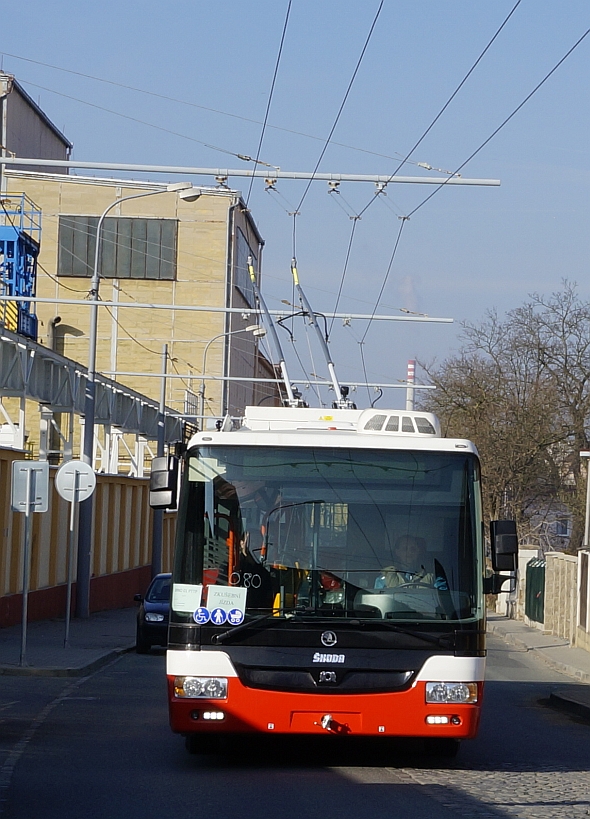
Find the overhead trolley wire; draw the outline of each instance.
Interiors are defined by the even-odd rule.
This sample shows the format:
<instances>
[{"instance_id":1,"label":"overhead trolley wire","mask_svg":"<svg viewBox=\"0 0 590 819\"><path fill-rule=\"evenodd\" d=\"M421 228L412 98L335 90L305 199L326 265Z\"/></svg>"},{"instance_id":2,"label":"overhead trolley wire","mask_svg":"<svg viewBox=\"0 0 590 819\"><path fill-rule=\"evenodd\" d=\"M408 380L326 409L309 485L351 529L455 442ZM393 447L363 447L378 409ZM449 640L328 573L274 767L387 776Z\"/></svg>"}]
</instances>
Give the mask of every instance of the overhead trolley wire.
<instances>
[{"instance_id":1,"label":"overhead trolley wire","mask_svg":"<svg viewBox=\"0 0 590 819\"><path fill-rule=\"evenodd\" d=\"M361 217L372 204L377 196L384 191L387 184L393 179L430 132L462 88L506 25L522 1L518 0L500 26L461 81L457 87L431 122L426 129L398 165L393 172L387 181L360 212ZM457 175L457 171L448 177L450 178Z\"/></svg>"},{"instance_id":2,"label":"overhead trolley wire","mask_svg":"<svg viewBox=\"0 0 590 819\"><path fill-rule=\"evenodd\" d=\"M523 100L481 144L470 155L454 172L455 177L502 129L503 129L545 83L565 61L590 33L590 27L584 33ZM420 209L435 195L443 188L448 180L445 180L437 187L418 205L407 215L408 219Z\"/></svg>"},{"instance_id":3,"label":"overhead trolley wire","mask_svg":"<svg viewBox=\"0 0 590 819\"><path fill-rule=\"evenodd\" d=\"M455 176L502 130L558 69L590 33L590 28L583 33L573 45L522 101L478 147L456 169L452 175ZM374 308L375 314L392 266L405 223L446 185L449 179L446 179L427 196L411 211L403 217L394 248L382 286ZM371 318L360 343L361 349L361 357L364 363L362 345L372 322Z\"/></svg>"},{"instance_id":4,"label":"overhead trolley wire","mask_svg":"<svg viewBox=\"0 0 590 819\"><path fill-rule=\"evenodd\" d=\"M389 277L390 273L399 245L404 227L409 217L401 217L401 221L400 226L386 272L376 301L372 313L360 342L359 342L361 346L363 344L370 327L379 305L383 293Z\"/></svg>"},{"instance_id":5,"label":"overhead trolley wire","mask_svg":"<svg viewBox=\"0 0 590 819\"><path fill-rule=\"evenodd\" d=\"M508 22L522 1L518 0L500 26L454 91L426 129L394 170L385 184L381 186L374 195L360 211L355 219L347 252L345 265L341 280L337 301L339 303L341 293L355 231L356 223L368 209L379 195L384 194L387 184L393 179L430 132L449 106L483 58ZM399 242L405 220L402 216L402 225L395 242L395 248L389 263L386 275L383 283L374 309L376 310L380 300L391 269L392 264ZM363 337L363 342L370 325L370 321ZM452 176L456 176L456 170Z\"/></svg>"},{"instance_id":6,"label":"overhead trolley wire","mask_svg":"<svg viewBox=\"0 0 590 819\"><path fill-rule=\"evenodd\" d=\"M302 196L293 215L293 258L297 257L296 248L296 218L299 213L323 158L325 154L343 111L367 49L383 7L384 0L381 0L378 7L356 65L340 106L311 176L306 186ZM348 262L357 219L355 218L353 225L347 258L339 290L338 299L339 300Z\"/></svg>"},{"instance_id":7,"label":"overhead trolley wire","mask_svg":"<svg viewBox=\"0 0 590 819\"><path fill-rule=\"evenodd\" d=\"M339 305L342 292L347 271L352 247L357 224L360 217L356 216L351 218L353 219L352 228L349 240L344 266L333 312L336 312ZM329 339L335 319L335 317L332 317L329 330L327 334L327 340Z\"/></svg>"},{"instance_id":8,"label":"overhead trolley wire","mask_svg":"<svg viewBox=\"0 0 590 819\"><path fill-rule=\"evenodd\" d=\"M248 205L254 180L254 173L259 163L259 158L265 134L277 76L280 63L292 4L292 0L289 0L284 23L278 52L266 109L261 131L260 138L254 162L253 172L250 181L248 192L246 199L246 208Z\"/></svg>"},{"instance_id":9,"label":"overhead trolley wire","mask_svg":"<svg viewBox=\"0 0 590 819\"><path fill-rule=\"evenodd\" d=\"M331 129L318 159L311 178L308 182L297 208L299 212L305 199L325 153L330 143L331 138L336 128L359 70L373 33L375 27L383 6L385 0L381 0L363 47L345 94Z\"/></svg>"}]
</instances>

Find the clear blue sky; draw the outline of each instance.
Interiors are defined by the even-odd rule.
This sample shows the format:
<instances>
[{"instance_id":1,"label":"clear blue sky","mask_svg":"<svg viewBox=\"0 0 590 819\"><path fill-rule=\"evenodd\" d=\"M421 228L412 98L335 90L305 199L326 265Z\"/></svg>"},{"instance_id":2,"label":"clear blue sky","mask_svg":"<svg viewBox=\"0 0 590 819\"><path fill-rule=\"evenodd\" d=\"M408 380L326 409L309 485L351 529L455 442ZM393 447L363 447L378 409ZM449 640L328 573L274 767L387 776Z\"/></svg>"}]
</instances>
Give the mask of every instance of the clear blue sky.
<instances>
[{"instance_id":1,"label":"clear blue sky","mask_svg":"<svg viewBox=\"0 0 590 819\"><path fill-rule=\"evenodd\" d=\"M159 99L4 55L3 70L12 72L74 144L75 159L216 167L248 167L236 158L199 144L208 143L232 152L255 155L259 139L264 117L288 0L145 2L105 0L100 4L31 0L3 8L1 51L186 101L193 105ZM502 179L501 188L445 188L407 222L378 312L399 312L400 307L455 319L455 325L373 324L365 340L365 357L369 379L389 381L405 378L407 358L440 359L457 347L461 320L476 321L492 306L503 312L522 303L532 291L557 291L564 276L578 283L581 297L590 298L589 255L588 82L590 35L504 129L462 171L464 176ZM319 170L346 173L391 173L450 96L517 1L386 0L333 139L350 147L330 144ZM293 0L268 123L260 159L287 170L312 170L336 116L380 1ZM454 170L489 136L590 26L590 4L585 0L522 0L510 21L412 159L444 169ZM297 218L297 255L302 283L316 310L332 310L343 270L352 223L348 215L358 211L374 196L371 184L343 184L338 203L323 182L315 182ZM400 223L398 217L410 212L431 189L391 184L386 201L376 201L357 224L340 310L371 313L386 271ZM249 204L266 243L263 267L264 291L271 308L291 297L292 220L288 215L302 196L304 184L286 181L277 185L280 195L267 193L260 180L255 183ZM335 323L330 341L341 381L364 379L358 345L366 324L343 327ZM295 332L307 371L324 372L316 342L311 363L303 324ZM58 95L75 97L191 138L176 136ZM400 390L380 402L395 406L404 401ZM410 163L400 172L406 175L428 174ZM247 180L230 182L247 192ZM367 404L366 390L358 403Z\"/></svg>"}]
</instances>

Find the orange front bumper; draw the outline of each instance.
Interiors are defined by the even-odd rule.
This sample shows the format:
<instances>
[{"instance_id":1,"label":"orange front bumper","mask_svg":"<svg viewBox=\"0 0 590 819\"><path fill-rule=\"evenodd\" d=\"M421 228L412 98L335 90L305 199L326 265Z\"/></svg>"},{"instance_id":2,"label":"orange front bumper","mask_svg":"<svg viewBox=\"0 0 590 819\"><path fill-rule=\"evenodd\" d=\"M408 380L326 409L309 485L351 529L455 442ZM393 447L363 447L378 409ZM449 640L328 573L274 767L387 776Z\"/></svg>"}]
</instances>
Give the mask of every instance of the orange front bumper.
<instances>
[{"instance_id":1,"label":"orange front bumper","mask_svg":"<svg viewBox=\"0 0 590 819\"><path fill-rule=\"evenodd\" d=\"M407 691L392 693L342 695L313 693L293 693L247 688L236 678L228 679L228 698L221 700L187 699L174 697L174 677L168 676L170 725L173 731L181 734L198 733L242 733L311 734L370 735L412 737L440 737L467 739L475 737L479 724L481 704L483 695L483 683L478 683L478 702L474 704L426 704L425 699L425 682L417 682ZM447 724L428 724L425 719L430 715L446 716L453 720ZM210 711L223 712L223 720L204 720L203 714ZM321 724L326 715L331 717L328 729Z\"/></svg>"}]
</instances>

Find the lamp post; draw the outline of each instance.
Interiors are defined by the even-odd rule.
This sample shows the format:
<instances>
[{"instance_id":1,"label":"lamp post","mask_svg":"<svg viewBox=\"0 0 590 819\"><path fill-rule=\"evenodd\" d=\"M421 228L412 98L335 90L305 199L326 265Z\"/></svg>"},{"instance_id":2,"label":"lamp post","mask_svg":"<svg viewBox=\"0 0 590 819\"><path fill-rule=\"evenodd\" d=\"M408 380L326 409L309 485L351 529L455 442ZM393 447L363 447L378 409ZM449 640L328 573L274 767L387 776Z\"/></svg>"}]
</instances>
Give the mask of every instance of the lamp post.
<instances>
[{"instance_id":1,"label":"lamp post","mask_svg":"<svg viewBox=\"0 0 590 819\"><path fill-rule=\"evenodd\" d=\"M586 459L587 473L586 501L585 510L585 526L584 533L583 548L588 549L589 545L590 523L590 450L583 450L579 452L581 458Z\"/></svg>"},{"instance_id":2,"label":"lamp post","mask_svg":"<svg viewBox=\"0 0 590 819\"><path fill-rule=\"evenodd\" d=\"M202 193L201 189L195 188L188 182L171 184L162 189L133 194L114 200L101 214L97 225L94 263L89 294L93 302L90 313L88 369L85 394L84 423L84 431L82 457L85 462L94 467L94 432L96 387L95 383L98 318L99 273L102 232L103 223L108 213L120 203L131 200L175 191L185 201L195 201ZM89 614L92 525L93 501L91 496L80 504L79 516L76 609L76 617L87 618Z\"/></svg>"},{"instance_id":3,"label":"lamp post","mask_svg":"<svg viewBox=\"0 0 590 819\"><path fill-rule=\"evenodd\" d=\"M151 576L153 578L162 571L163 529L163 522L164 510L155 508L152 511L152 547ZM157 457L163 457L165 454L165 429L166 417L165 413L166 395L166 379L168 355L168 345L164 343L162 351L162 359L161 370L162 374L157 435Z\"/></svg>"},{"instance_id":4,"label":"lamp post","mask_svg":"<svg viewBox=\"0 0 590 819\"><path fill-rule=\"evenodd\" d=\"M255 337L262 337L267 333L261 325L254 324L242 329L221 333L215 336L207 342L203 353L202 372L202 377L201 386L199 394L200 400L200 406L201 428L204 428L205 402L205 382L204 378L206 369L206 360L208 351L211 344L223 337L233 336L233 335L246 332L252 332Z\"/></svg>"}]
</instances>

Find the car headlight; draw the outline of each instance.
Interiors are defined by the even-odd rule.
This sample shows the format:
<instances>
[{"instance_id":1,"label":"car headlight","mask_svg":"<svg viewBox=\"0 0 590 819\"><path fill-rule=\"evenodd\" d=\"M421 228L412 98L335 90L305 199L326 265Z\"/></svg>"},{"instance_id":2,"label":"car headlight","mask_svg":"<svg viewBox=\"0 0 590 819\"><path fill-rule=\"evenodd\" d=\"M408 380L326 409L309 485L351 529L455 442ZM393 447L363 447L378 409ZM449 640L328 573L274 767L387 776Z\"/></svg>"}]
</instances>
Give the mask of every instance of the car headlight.
<instances>
[{"instance_id":1,"label":"car headlight","mask_svg":"<svg viewBox=\"0 0 590 819\"><path fill-rule=\"evenodd\" d=\"M192 698L223 699L227 697L227 678L209 677L176 677L174 683L174 692L176 697L183 698Z\"/></svg>"},{"instance_id":2,"label":"car headlight","mask_svg":"<svg viewBox=\"0 0 590 819\"><path fill-rule=\"evenodd\" d=\"M426 682L426 703L476 703L478 695L477 683L472 682L468 683L460 682Z\"/></svg>"},{"instance_id":3,"label":"car headlight","mask_svg":"<svg viewBox=\"0 0 590 819\"><path fill-rule=\"evenodd\" d=\"M145 620L148 622L163 622L165 618L163 614L159 613L147 612L145 615Z\"/></svg>"}]
</instances>

